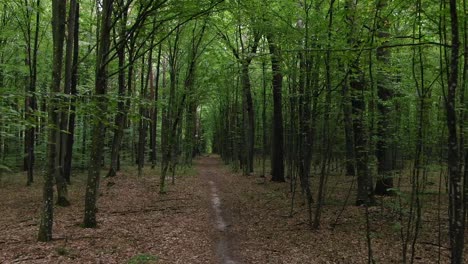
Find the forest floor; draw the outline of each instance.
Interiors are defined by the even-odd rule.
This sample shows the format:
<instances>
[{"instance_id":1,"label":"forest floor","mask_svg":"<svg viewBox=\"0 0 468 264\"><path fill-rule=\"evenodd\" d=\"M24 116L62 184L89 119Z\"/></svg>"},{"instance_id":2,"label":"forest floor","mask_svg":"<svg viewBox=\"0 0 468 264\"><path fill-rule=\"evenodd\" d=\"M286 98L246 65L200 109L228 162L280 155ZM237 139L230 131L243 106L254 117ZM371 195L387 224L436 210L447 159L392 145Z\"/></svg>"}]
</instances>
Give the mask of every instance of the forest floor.
<instances>
[{"instance_id":1,"label":"forest floor","mask_svg":"<svg viewBox=\"0 0 468 264\"><path fill-rule=\"evenodd\" d=\"M54 240L49 243L36 242L42 191L40 179L31 187L24 187L24 177L2 177L0 181L0 263L227 263L367 263L368 250L366 235L366 212L365 207L343 206L343 202L347 196L351 178L330 177L325 207L322 214L321 229L313 230L309 229L307 211L299 191L291 217L291 196L288 183L275 183L255 175L245 176L233 172L215 156L196 159L194 170L186 169L176 174L174 186L169 183L167 195L158 194L159 170L145 169L143 177L137 177L133 168L124 169L117 177L102 179L98 207L98 229L85 229L81 227L84 203L85 175L78 175L72 178L73 184L68 188L72 206L65 208L56 207L54 214ZM369 208L369 229L375 263L401 263L400 221L391 206L396 198L379 198L380 206ZM439 218L440 222L441 237L447 238L446 213L437 214L436 204L432 204L422 212L425 216L415 248L415 263L449 263L448 243L445 238L438 242ZM351 193L349 204L353 198Z\"/></svg>"}]
</instances>

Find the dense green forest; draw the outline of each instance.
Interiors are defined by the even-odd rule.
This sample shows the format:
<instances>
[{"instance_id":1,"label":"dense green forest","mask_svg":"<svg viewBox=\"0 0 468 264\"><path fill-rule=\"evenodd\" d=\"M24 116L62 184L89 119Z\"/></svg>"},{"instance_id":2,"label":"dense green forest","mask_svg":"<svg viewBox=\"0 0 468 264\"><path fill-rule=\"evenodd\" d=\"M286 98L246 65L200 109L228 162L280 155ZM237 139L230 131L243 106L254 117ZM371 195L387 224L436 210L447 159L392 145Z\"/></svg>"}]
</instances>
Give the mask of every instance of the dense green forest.
<instances>
[{"instance_id":1,"label":"dense green forest","mask_svg":"<svg viewBox=\"0 0 468 264\"><path fill-rule=\"evenodd\" d=\"M434 222L434 236L438 236L438 249L446 240L450 263L463 263L468 187L468 14L467 0L377 0L373 1L339 0L320 1L316 0L180 0L1 0L0 8L0 183L14 177L31 188L40 184L43 194L36 236L39 241L52 241L55 208L74 206L69 193L79 175L86 173L81 227L96 228L99 222L98 203L102 179L122 177L121 168L134 170L140 178L153 171L158 183L152 191L159 194L169 193L181 170L189 169L199 156L217 154L231 171L284 184L291 213L299 209L304 213L308 229L318 229L334 225L322 217L332 202L343 208L336 219L349 207L363 208L367 226L367 263L375 263L372 248L373 235L369 225L372 208L390 208L396 216L392 226L400 238L397 253L401 263L413 263L417 254L415 246L427 222ZM330 196L339 184L340 198Z\"/></svg>"}]
</instances>

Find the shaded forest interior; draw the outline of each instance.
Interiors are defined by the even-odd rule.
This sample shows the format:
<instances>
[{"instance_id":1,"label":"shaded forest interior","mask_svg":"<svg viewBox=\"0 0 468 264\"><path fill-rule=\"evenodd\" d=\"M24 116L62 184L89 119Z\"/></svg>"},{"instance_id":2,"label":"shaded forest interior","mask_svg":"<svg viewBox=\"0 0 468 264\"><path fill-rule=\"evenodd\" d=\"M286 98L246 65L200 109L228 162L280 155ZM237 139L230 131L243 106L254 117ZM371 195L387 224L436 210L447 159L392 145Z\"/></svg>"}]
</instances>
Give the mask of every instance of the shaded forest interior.
<instances>
[{"instance_id":1,"label":"shaded forest interior","mask_svg":"<svg viewBox=\"0 0 468 264\"><path fill-rule=\"evenodd\" d=\"M1 208L30 216L34 226L35 241L57 243L53 230L69 216L89 233L109 220L109 187L128 195L130 201L142 193L149 205L169 196L186 195L195 185L203 189L210 181L228 192L219 194L230 208L229 219L243 220L255 230L255 224L232 211L240 205L256 207L269 220L310 232L333 232L354 221L356 230L349 226L346 234L364 244L364 257L349 262L464 263L468 191L468 13L466 0L385 0L365 1L343 0L318 1L254 0L154 0L13 0L0 2L0 189L4 196ZM242 257L241 248L247 245L248 235L238 241L237 256L245 261L267 261L262 253ZM259 205L266 200L258 194L264 194L276 207L273 214ZM298 249L308 248L311 242L302 234L298 239ZM225 187L229 182L241 197L245 187L246 197L237 198ZM41 209L22 212L21 200ZM7 222L0 222L3 233L16 219L6 216ZM273 231L282 232L275 223L257 237ZM11 236L0 237L0 245L11 243ZM397 246L382 246L385 235ZM342 261L330 255L315 261ZM306 255L294 261L302 263L312 256ZM247 232L232 222L232 230ZM152 212L144 205L139 212ZM6 262L12 256L2 252ZM388 258L381 254L386 251L392 252ZM210 196L200 190L200 198ZM120 185L129 185L129 193ZM200 201L190 206L204 206ZM68 232L61 226L60 235ZM208 171L206 164L216 167ZM15 193L20 191L30 198Z\"/></svg>"}]
</instances>

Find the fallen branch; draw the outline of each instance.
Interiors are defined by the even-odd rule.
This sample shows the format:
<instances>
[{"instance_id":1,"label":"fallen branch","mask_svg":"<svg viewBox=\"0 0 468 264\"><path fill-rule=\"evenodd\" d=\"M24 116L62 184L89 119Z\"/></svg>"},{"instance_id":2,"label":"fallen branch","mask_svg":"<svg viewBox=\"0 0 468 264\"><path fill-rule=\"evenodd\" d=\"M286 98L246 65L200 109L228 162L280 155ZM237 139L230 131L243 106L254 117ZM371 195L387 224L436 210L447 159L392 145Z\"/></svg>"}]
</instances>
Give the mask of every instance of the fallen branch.
<instances>
[{"instance_id":1,"label":"fallen branch","mask_svg":"<svg viewBox=\"0 0 468 264\"><path fill-rule=\"evenodd\" d=\"M146 208L138 210L119 211L112 211L107 213L110 214L117 214L122 215L140 213L153 212L171 210L175 211L181 208L179 207L173 207L159 208L149 207L151 208ZM178 212L181 213L181 211Z\"/></svg>"}]
</instances>

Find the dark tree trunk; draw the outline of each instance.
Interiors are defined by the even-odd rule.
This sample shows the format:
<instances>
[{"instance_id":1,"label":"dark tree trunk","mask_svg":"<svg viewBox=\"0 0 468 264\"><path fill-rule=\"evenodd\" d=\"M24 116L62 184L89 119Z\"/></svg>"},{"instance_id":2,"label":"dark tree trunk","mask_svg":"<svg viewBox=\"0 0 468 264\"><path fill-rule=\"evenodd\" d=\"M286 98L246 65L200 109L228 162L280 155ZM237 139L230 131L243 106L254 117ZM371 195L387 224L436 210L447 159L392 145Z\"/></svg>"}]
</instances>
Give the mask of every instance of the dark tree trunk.
<instances>
[{"instance_id":1,"label":"dark tree trunk","mask_svg":"<svg viewBox=\"0 0 468 264\"><path fill-rule=\"evenodd\" d=\"M457 0L450 0L451 34L452 39L451 48L450 73L448 83L448 91L446 99L447 126L448 130L448 161L449 183L449 223L451 254L451 264L459 264L463 263L464 233L465 226L463 196L462 173L461 173L459 145L457 131L457 123L456 100L458 84L459 49L460 43L459 38L457 4Z\"/></svg>"},{"instance_id":2,"label":"dark tree trunk","mask_svg":"<svg viewBox=\"0 0 468 264\"><path fill-rule=\"evenodd\" d=\"M28 20L27 37L27 62L29 70L29 74L27 94L25 100L25 119L29 122L35 124L37 121L33 114L37 111L36 84L37 86L37 58L39 41L40 21L40 12L37 11L35 18L35 26L33 39L31 39L32 34L29 21ZM35 126L29 126L25 132L25 168L27 172L27 186L31 185L34 180L34 170L35 156L34 151L36 131ZM40 0L36 0L36 9L39 10L41 5ZM28 19L30 19L30 12L28 9Z\"/></svg>"},{"instance_id":3,"label":"dark tree trunk","mask_svg":"<svg viewBox=\"0 0 468 264\"><path fill-rule=\"evenodd\" d=\"M146 128L146 107L144 101L147 97L147 93L145 85L145 59L144 61L145 56L142 56L142 61L140 71L140 103L139 107L138 136L138 142L136 145L136 162L138 170L138 176L141 176L145 161L144 158L145 154Z\"/></svg>"},{"instance_id":4,"label":"dark tree trunk","mask_svg":"<svg viewBox=\"0 0 468 264\"><path fill-rule=\"evenodd\" d=\"M57 164L57 170L55 176L57 191L57 205L62 206L69 206L70 204L68 197L68 189L67 185L70 181L70 179L65 178L64 171L64 159L67 147L66 145L67 141L67 137L68 122L70 102L66 102L64 98L62 102L58 105L59 117L59 132L57 136L56 146L57 150L56 162ZM64 94L69 96L71 89L72 67L73 59L74 29L76 2L73 0L70 6L68 21L64 20L65 27L67 27L68 35L65 52Z\"/></svg>"},{"instance_id":5,"label":"dark tree trunk","mask_svg":"<svg viewBox=\"0 0 468 264\"><path fill-rule=\"evenodd\" d=\"M100 177L101 161L105 137L105 122L99 118L94 118L92 143L86 191L85 204L84 221L83 225L87 228L93 228L97 226L96 217L96 204L98 196L98 190ZM107 102L105 99L108 81L107 70L110 42L111 22L113 0L103 0L99 45L99 49L97 53L95 89L95 97L97 108L99 115L105 115L107 108Z\"/></svg>"},{"instance_id":6,"label":"dark tree trunk","mask_svg":"<svg viewBox=\"0 0 468 264\"><path fill-rule=\"evenodd\" d=\"M266 64L264 60L262 63L262 143L263 147L262 152L262 172L261 177L266 177L266 157L268 152L267 147L267 129L266 104L266 91L267 87L266 80Z\"/></svg>"},{"instance_id":7,"label":"dark tree trunk","mask_svg":"<svg viewBox=\"0 0 468 264\"><path fill-rule=\"evenodd\" d=\"M352 118L352 110L351 101L350 97L349 92L348 78L345 79L342 91L342 99L343 117L345 137L346 160L345 164L346 168L346 175L351 176L355 176L355 165L354 142L354 136Z\"/></svg>"},{"instance_id":8,"label":"dark tree trunk","mask_svg":"<svg viewBox=\"0 0 468 264\"><path fill-rule=\"evenodd\" d=\"M253 172L254 149L255 127L255 123L253 103L249 70L250 61L243 61L241 65L241 78L243 94L243 103L244 123L244 130L243 132L245 137L244 148L243 170L246 175Z\"/></svg>"},{"instance_id":9,"label":"dark tree trunk","mask_svg":"<svg viewBox=\"0 0 468 264\"><path fill-rule=\"evenodd\" d=\"M328 39L327 50L325 60L326 91L325 106L323 118L322 143L322 148L321 169L318 190L317 198L317 202L314 221L313 226L314 229L318 229L320 226L322 207L324 203L325 197L325 192L326 178L328 173L327 166L329 164L331 148L330 136L330 126L329 122L330 120L332 88L332 81L331 76L332 72L331 67L331 61L332 55L330 49L332 32L333 20L333 7L336 0L332 0L330 3L328 15L329 19L327 32L328 30L327 39Z\"/></svg>"},{"instance_id":10,"label":"dark tree trunk","mask_svg":"<svg viewBox=\"0 0 468 264\"><path fill-rule=\"evenodd\" d=\"M160 181L160 193L162 194L166 193L166 178L168 170L174 157L173 156L174 145L176 140L177 126L178 121L177 116L178 108L177 104L176 91L178 75L178 69L177 65L178 61L180 30L177 30L174 42L171 47L169 58L170 78L169 93L165 95L165 98L168 102L163 114L162 127L162 157ZM182 110L182 107L179 109Z\"/></svg>"},{"instance_id":11,"label":"dark tree trunk","mask_svg":"<svg viewBox=\"0 0 468 264\"><path fill-rule=\"evenodd\" d=\"M117 112L114 123L114 134L112 143L110 164L108 174L107 172L107 177L111 177L116 176L117 170L118 172L119 155L124 133L124 129L126 122L127 113L130 106L130 99L124 100L127 92L129 96L132 88L133 68L133 64L130 64L128 68L128 73L127 88L126 84L125 58L126 42L123 40L117 48L118 66L119 66L118 75L118 97ZM119 33L119 38L122 39L126 38L126 26L128 13L127 10L121 10L122 17L120 18ZM129 50L129 60L133 60L134 42L132 38Z\"/></svg>"},{"instance_id":12,"label":"dark tree trunk","mask_svg":"<svg viewBox=\"0 0 468 264\"><path fill-rule=\"evenodd\" d=\"M65 74L64 93L71 96L73 87L74 70L76 66L72 64L76 61L74 57L75 53L75 32L77 20L76 18L77 12L77 0L70 0L69 15L67 23L67 27L68 37L66 42L65 67ZM67 163L66 157L69 156L71 157L71 153L67 153L70 149L68 146L70 133L73 136L69 130L70 126L70 115L73 101L70 98L70 102L64 107L61 114L60 157L60 162L61 168L60 172L67 183L70 183L70 169Z\"/></svg>"},{"instance_id":13,"label":"dark tree trunk","mask_svg":"<svg viewBox=\"0 0 468 264\"><path fill-rule=\"evenodd\" d=\"M44 242L52 240L53 214L53 185L54 177L57 172L56 155L57 157L57 145L59 121L59 115L57 111L58 95L60 92L60 88L62 68L63 50L63 46L65 31L66 2L61 0L53 0L52 5L52 19L53 41L53 59L52 80L52 84L50 92L50 99L48 110L48 125L47 160L47 169L44 175L43 202L43 206L42 210L38 236L38 240Z\"/></svg>"},{"instance_id":14,"label":"dark tree trunk","mask_svg":"<svg viewBox=\"0 0 468 264\"><path fill-rule=\"evenodd\" d=\"M390 189L393 188L393 178L392 174L394 162L394 152L393 143L394 131L391 125L391 115L393 107L390 105L394 94L391 88L390 77L388 71L391 53L389 49L384 46L389 42L385 39L391 35L388 33L390 26L388 19L384 15L383 9L388 5L386 0L379 1L377 6L378 22L378 38L382 40L382 45L377 50L378 72L377 81L378 99L378 109L380 115L378 119L378 136L376 153L378 164L378 170L379 178L376 184L375 193L379 195L389 195L393 193Z\"/></svg>"},{"instance_id":15,"label":"dark tree trunk","mask_svg":"<svg viewBox=\"0 0 468 264\"><path fill-rule=\"evenodd\" d=\"M355 157L358 190L357 193L356 205L367 205L375 203L374 198L372 179L368 166L368 137L365 119L366 105L364 94L366 89L364 74L360 66L360 56L358 55L353 58L349 66L350 77L349 80L349 86L351 90L351 98L353 122ZM357 25L355 20L356 10L356 3L353 1L346 1L346 18L349 25L348 42L352 47L357 47L359 43L354 39L353 32Z\"/></svg>"},{"instance_id":16,"label":"dark tree trunk","mask_svg":"<svg viewBox=\"0 0 468 264\"><path fill-rule=\"evenodd\" d=\"M140 119L139 130L138 153L138 175L141 176L142 174L142 170L144 166L145 158L145 152L148 124L147 120L148 116L148 110L146 105L144 103L140 107ZM141 91L140 95L142 104L144 102L147 97L148 83L150 78L152 78L152 50L151 48L148 55L147 74L145 77L145 71L144 67L145 63L144 56L142 58L141 81ZM153 42L152 40L150 46L152 46Z\"/></svg>"},{"instance_id":17,"label":"dark tree trunk","mask_svg":"<svg viewBox=\"0 0 468 264\"><path fill-rule=\"evenodd\" d=\"M273 36L269 34L268 39L269 48L271 56L272 72L273 76L272 80L273 98L273 116L272 123L273 121L272 140L272 155L271 159L272 175L272 181L281 182L285 182L284 174L283 131L282 97L282 86L283 76L281 70L280 52Z\"/></svg>"},{"instance_id":18,"label":"dark tree trunk","mask_svg":"<svg viewBox=\"0 0 468 264\"><path fill-rule=\"evenodd\" d=\"M352 112L354 117L353 122L355 153L358 189L357 194L356 205L370 204L374 203L372 178L371 178L368 167L368 153L367 130L365 126L365 119L364 117L366 109L364 95L363 95L365 88L364 78L358 65L353 65L353 70L351 74L358 76L350 79L350 86L353 91L352 108L353 108Z\"/></svg>"},{"instance_id":19,"label":"dark tree trunk","mask_svg":"<svg viewBox=\"0 0 468 264\"><path fill-rule=\"evenodd\" d=\"M309 51L304 51L299 54L299 73L298 92L299 96L298 100L293 100L294 96L292 96L291 103L291 120L292 124L290 133L294 133L295 126L299 127L300 134L297 136L292 135L291 138L294 141L293 152L297 152L297 154L291 153L291 166L297 167L297 172L299 177L302 193L305 194L308 210L308 215L309 225L311 228L313 223L312 214L312 208L313 198L311 188L310 172L311 170L311 163L314 147L314 139L316 132L315 126L317 117L318 87L318 77L320 64L319 61L319 56L313 56ZM310 9L305 7L306 11L305 32L304 41L306 50L317 44L309 41L310 25L309 17ZM297 116L293 113L296 107L299 112ZM294 118L298 118L298 124L294 125ZM299 105L293 108L294 103ZM293 191L296 188L292 187Z\"/></svg>"},{"instance_id":20,"label":"dark tree trunk","mask_svg":"<svg viewBox=\"0 0 468 264\"><path fill-rule=\"evenodd\" d=\"M76 110L76 100L77 92L78 76L79 38L79 4L74 1L76 5L74 9L75 9L73 37L74 41L73 48L73 58L71 78L71 84L70 91L71 95L70 106L70 110L68 128L67 140L66 147L66 151L64 159L64 177L70 182L73 148L74 142Z\"/></svg>"}]
</instances>

